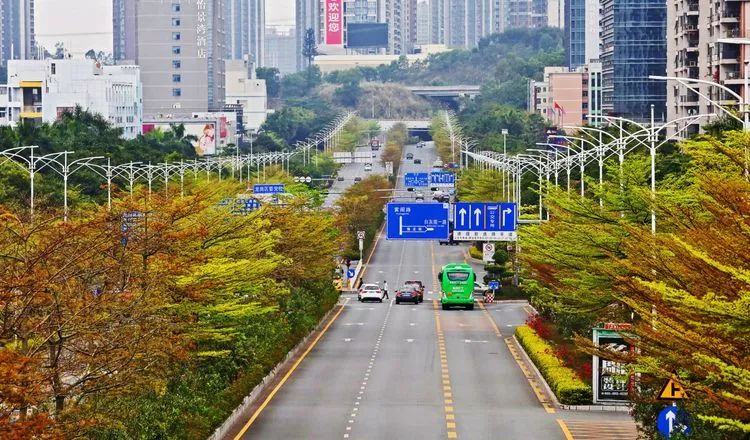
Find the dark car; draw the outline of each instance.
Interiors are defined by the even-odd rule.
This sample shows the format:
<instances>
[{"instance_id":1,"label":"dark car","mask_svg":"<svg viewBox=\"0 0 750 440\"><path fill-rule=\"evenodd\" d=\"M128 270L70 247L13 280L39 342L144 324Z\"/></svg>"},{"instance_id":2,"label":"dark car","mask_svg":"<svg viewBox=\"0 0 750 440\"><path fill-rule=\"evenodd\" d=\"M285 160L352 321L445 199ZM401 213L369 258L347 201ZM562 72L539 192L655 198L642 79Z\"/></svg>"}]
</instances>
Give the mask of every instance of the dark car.
<instances>
[{"instance_id":1,"label":"dark car","mask_svg":"<svg viewBox=\"0 0 750 440\"><path fill-rule=\"evenodd\" d=\"M420 164L422 163L421 159L417 158L415 158L413 162L415 164Z\"/></svg>"},{"instance_id":2,"label":"dark car","mask_svg":"<svg viewBox=\"0 0 750 440\"><path fill-rule=\"evenodd\" d=\"M419 293L419 301L420 303L424 301L424 285L422 281L416 280L409 280L404 283L405 286L411 286L415 288L416 288Z\"/></svg>"},{"instance_id":3,"label":"dark car","mask_svg":"<svg viewBox=\"0 0 750 440\"><path fill-rule=\"evenodd\" d=\"M396 304L400 304L402 302L412 302L417 305L420 301L420 294L419 290L415 287L411 285L405 285L396 292L395 300Z\"/></svg>"},{"instance_id":4,"label":"dark car","mask_svg":"<svg viewBox=\"0 0 750 440\"><path fill-rule=\"evenodd\" d=\"M439 241L439 245L458 245L459 243L453 239L453 231L451 231L450 233L449 231L449 236L448 240L441 240Z\"/></svg>"},{"instance_id":5,"label":"dark car","mask_svg":"<svg viewBox=\"0 0 750 440\"><path fill-rule=\"evenodd\" d=\"M343 176L338 176L337 179L337 181L343 181L345 180Z\"/></svg>"},{"instance_id":6,"label":"dark car","mask_svg":"<svg viewBox=\"0 0 750 440\"><path fill-rule=\"evenodd\" d=\"M354 178L355 183L356 182L359 182L363 179L362 178L358 176Z\"/></svg>"},{"instance_id":7,"label":"dark car","mask_svg":"<svg viewBox=\"0 0 750 440\"><path fill-rule=\"evenodd\" d=\"M414 157L413 153L407 153L406 158L407 159L409 160L414 158Z\"/></svg>"}]
</instances>

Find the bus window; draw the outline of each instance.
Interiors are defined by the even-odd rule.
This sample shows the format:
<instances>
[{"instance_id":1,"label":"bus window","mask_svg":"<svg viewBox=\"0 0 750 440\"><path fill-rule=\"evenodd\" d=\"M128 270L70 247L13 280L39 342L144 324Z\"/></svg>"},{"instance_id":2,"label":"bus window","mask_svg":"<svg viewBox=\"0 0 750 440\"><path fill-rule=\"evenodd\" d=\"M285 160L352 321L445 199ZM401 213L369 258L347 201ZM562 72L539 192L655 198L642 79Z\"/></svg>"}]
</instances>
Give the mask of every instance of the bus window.
<instances>
[{"instance_id":1,"label":"bus window","mask_svg":"<svg viewBox=\"0 0 750 440\"><path fill-rule=\"evenodd\" d=\"M470 274L467 272L449 272L448 275L448 279L451 281L468 281L469 279Z\"/></svg>"},{"instance_id":2,"label":"bus window","mask_svg":"<svg viewBox=\"0 0 750 440\"><path fill-rule=\"evenodd\" d=\"M442 271L438 273L438 280L442 282L443 278L443 273Z\"/></svg>"}]
</instances>

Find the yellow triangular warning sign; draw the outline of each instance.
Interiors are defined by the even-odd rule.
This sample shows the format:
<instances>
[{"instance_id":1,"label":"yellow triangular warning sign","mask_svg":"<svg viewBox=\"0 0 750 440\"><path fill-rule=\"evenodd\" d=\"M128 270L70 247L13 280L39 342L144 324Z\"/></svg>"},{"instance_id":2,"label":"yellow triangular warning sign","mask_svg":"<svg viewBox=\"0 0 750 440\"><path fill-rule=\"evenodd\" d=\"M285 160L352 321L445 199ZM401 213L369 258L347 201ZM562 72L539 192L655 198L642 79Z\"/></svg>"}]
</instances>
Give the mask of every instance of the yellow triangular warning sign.
<instances>
[{"instance_id":1,"label":"yellow triangular warning sign","mask_svg":"<svg viewBox=\"0 0 750 440\"><path fill-rule=\"evenodd\" d=\"M678 382L674 379L670 379L664 386L659 394L658 399L673 400L687 399L687 394L683 386Z\"/></svg>"}]
</instances>

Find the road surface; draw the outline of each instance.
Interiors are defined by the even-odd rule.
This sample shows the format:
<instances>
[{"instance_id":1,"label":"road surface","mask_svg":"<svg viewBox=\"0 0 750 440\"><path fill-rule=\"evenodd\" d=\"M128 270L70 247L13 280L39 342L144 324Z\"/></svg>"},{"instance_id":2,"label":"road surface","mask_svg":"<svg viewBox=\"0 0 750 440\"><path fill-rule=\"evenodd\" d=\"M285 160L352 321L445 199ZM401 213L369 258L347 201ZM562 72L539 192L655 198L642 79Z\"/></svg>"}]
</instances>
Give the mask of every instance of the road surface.
<instances>
[{"instance_id":1,"label":"road surface","mask_svg":"<svg viewBox=\"0 0 750 440\"><path fill-rule=\"evenodd\" d=\"M343 177L344 181L340 181L334 178L333 184L329 190L329 194L323 204L323 208L330 208L334 206L336 201L344 191L354 184L354 178L359 177L364 178L371 174L385 174L385 170L381 162L381 155L384 148L382 147L376 151L372 151L370 146L365 147L357 147L356 152L371 152L373 155L372 161L373 169L369 172L364 171L364 163L352 163L342 165L338 173L338 177Z\"/></svg>"},{"instance_id":2,"label":"road surface","mask_svg":"<svg viewBox=\"0 0 750 440\"><path fill-rule=\"evenodd\" d=\"M423 304L359 303L354 295L342 297L343 310L318 342L249 425L243 420L244 427L236 438L249 439L530 439L635 439L633 426L627 414L562 411L545 402L547 395L527 378L528 367L523 360L517 362L518 350L512 339L515 327L524 323L530 307L522 302L495 303L469 310L440 310L436 274L442 264L465 261L467 255L465 246L440 246L435 242L389 241L381 237L364 274L365 282L382 284L386 280L391 290L410 278L422 280L428 289ZM406 160L399 172L428 171L436 156L429 143L427 148L419 149L409 146L406 151L423 160L420 166Z\"/></svg>"}]
</instances>

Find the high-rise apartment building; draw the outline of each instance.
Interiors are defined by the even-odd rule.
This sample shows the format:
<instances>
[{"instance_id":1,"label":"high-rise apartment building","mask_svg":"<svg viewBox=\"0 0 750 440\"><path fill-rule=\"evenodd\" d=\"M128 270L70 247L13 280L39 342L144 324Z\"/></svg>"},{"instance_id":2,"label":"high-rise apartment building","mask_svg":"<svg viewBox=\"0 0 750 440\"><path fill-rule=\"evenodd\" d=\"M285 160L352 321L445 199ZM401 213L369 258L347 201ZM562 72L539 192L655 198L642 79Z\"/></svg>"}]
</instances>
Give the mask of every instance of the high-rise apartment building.
<instances>
[{"instance_id":1,"label":"high-rise apartment building","mask_svg":"<svg viewBox=\"0 0 750 440\"><path fill-rule=\"evenodd\" d=\"M430 0L430 41L434 44L444 44L451 47L474 48L481 39L494 33L502 32L504 28L503 0Z\"/></svg>"},{"instance_id":2,"label":"high-rise apartment building","mask_svg":"<svg viewBox=\"0 0 750 440\"><path fill-rule=\"evenodd\" d=\"M430 31L430 3L426 0L418 1L417 8L417 14L416 19L417 23L416 28L416 43L419 45L431 44Z\"/></svg>"},{"instance_id":3,"label":"high-rise apartment building","mask_svg":"<svg viewBox=\"0 0 750 440\"><path fill-rule=\"evenodd\" d=\"M667 75L689 79L708 80L728 88L742 96L749 92L743 90L744 76L743 62L750 58L744 46L728 43L720 43L719 39L748 38L748 19L745 12L749 3L742 1L721 0L717 1L699 0L689 0L683 1L669 0L667 10ZM698 93L715 102L725 104L737 101L728 93L708 84L695 83L691 86L696 92L670 82L667 91L667 120L697 114L720 113L708 100L700 97ZM698 125L688 128L688 134L698 132Z\"/></svg>"},{"instance_id":4,"label":"high-rise apartment building","mask_svg":"<svg viewBox=\"0 0 750 440\"><path fill-rule=\"evenodd\" d=\"M528 110L544 117L552 124L559 128L574 126L579 127L588 123L595 125L599 123L597 119L588 117L601 115L602 94L601 83L601 63L592 63L573 69L566 67L545 67L543 81L531 81Z\"/></svg>"},{"instance_id":5,"label":"high-rise apartment building","mask_svg":"<svg viewBox=\"0 0 750 440\"><path fill-rule=\"evenodd\" d=\"M250 59L255 66L262 66L264 61L265 40L265 0L224 0L225 36L225 43L228 59L242 60L246 55L250 55Z\"/></svg>"},{"instance_id":6,"label":"high-rise apartment building","mask_svg":"<svg viewBox=\"0 0 750 440\"><path fill-rule=\"evenodd\" d=\"M573 69L599 58L599 0L565 0L565 20L564 33L567 65Z\"/></svg>"},{"instance_id":7,"label":"high-rise apartment building","mask_svg":"<svg viewBox=\"0 0 750 440\"><path fill-rule=\"evenodd\" d=\"M295 37L296 33L294 29L287 30L274 27L268 27L266 33L266 45L264 67L277 67L282 75L293 73L296 71L296 42Z\"/></svg>"},{"instance_id":8,"label":"high-rise apartment building","mask_svg":"<svg viewBox=\"0 0 750 440\"><path fill-rule=\"evenodd\" d=\"M7 61L13 59L32 59L36 58L36 47L34 21L34 0L0 0L0 62L3 66L7 65Z\"/></svg>"},{"instance_id":9,"label":"high-rise apartment building","mask_svg":"<svg viewBox=\"0 0 750 440\"><path fill-rule=\"evenodd\" d=\"M665 117L666 105L666 87L664 81L650 80L649 75L665 75L667 60L666 20L667 8L665 3L646 0L602 0L600 24L602 45L601 50L603 100L602 105L604 113L639 120L648 120L650 116L650 106L654 104L657 119L661 120Z\"/></svg>"},{"instance_id":10,"label":"high-rise apartment building","mask_svg":"<svg viewBox=\"0 0 750 440\"><path fill-rule=\"evenodd\" d=\"M307 67L307 61L303 55L304 40L308 29L312 29L317 43L321 42L322 36L320 31L322 27L321 21L323 16L322 12L323 2L320 0L295 0L296 11L295 22L295 29L297 69L301 70Z\"/></svg>"},{"instance_id":11,"label":"high-rise apartment building","mask_svg":"<svg viewBox=\"0 0 750 440\"><path fill-rule=\"evenodd\" d=\"M395 55L407 54L412 52L417 40L417 0L381 0L385 7L385 21L388 25L389 41L388 53Z\"/></svg>"},{"instance_id":12,"label":"high-rise apartment building","mask_svg":"<svg viewBox=\"0 0 750 440\"><path fill-rule=\"evenodd\" d=\"M549 26L548 13L548 4L547 0L505 0L503 6L505 17L505 29L518 28L539 28ZM553 4L562 0L552 0Z\"/></svg>"},{"instance_id":13,"label":"high-rise apartment building","mask_svg":"<svg viewBox=\"0 0 750 440\"><path fill-rule=\"evenodd\" d=\"M222 109L225 94L224 59L226 55L224 27L224 0L115 0L113 23L116 29L113 42L116 49L116 59L132 61L141 66L141 77L143 85L144 115L151 117L168 114L182 115Z\"/></svg>"}]
</instances>

